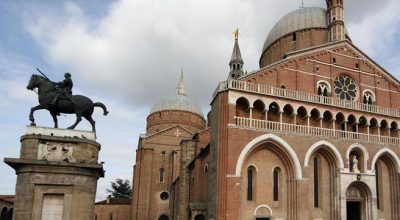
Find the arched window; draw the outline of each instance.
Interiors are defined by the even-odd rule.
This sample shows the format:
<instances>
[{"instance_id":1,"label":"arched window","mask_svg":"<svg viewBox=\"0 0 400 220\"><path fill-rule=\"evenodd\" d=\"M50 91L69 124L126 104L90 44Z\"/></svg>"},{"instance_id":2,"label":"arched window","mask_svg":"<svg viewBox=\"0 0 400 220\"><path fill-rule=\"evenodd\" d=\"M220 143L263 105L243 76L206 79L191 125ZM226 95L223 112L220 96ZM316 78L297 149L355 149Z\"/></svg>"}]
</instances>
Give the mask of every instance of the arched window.
<instances>
[{"instance_id":1,"label":"arched window","mask_svg":"<svg viewBox=\"0 0 400 220\"><path fill-rule=\"evenodd\" d=\"M113 220L113 213L109 213L109 217L108 220Z\"/></svg>"},{"instance_id":2,"label":"arched window","mask_svg":"<svg viewBox=\"0 0 400 220\"><path fill-rule=\"evenodd\" d=\"M253 200L253 196L254 180L254 173L255 169L253 167L249 167L247 171L247 199L248 201L252 201Z\"/></svg>"},{"instance_id":3,"label":"arched window","mask_svg":"<svg viewBox=\"0 0 400 220\"><path fill-rule=\"evenodd\" d=\"M274 202L278 202L279 200L279 188L280 180L279 182L280 176L280 168L278 167L273 170L273 198Z\"/></svg>"},{"instance_id":4,"label":"arched window","mask_svg":"<svg viewBox=\"0 0 400 220\"><path fill-rule=\"evenodd\" d=\"M97 220L97 214L95 214L94 219Z\"/></svg>"},{"instance_id":5,"label":"arched window","mask_svg":"<svg viewBox=\"0 0 400 220\"><path fill-rule=\"evenodd\" d=\"M373 104L375 101L375 94L370 90L365 90L363 93L363 103L369 105L373 105Z\"/></svg>"},{"instance_id":6,"label":"arched window","mask_svg":"<svg viewBox=\"0 0 400 220\"><path fill-rule=\"evenodd\" d=\"M318 158L316 157L314 157L313 165L314 165L313 173L314 175L314 207L319 207L319 180L318 173L319 175L318 168Z\"/></svg>"},{"instance_id":7,"label":"arched window","mask_svg":"<svg viewBox=\"0 0 400 220\"><path fill-rule=\"evenodd\" d=\"M247 99L243 97L240 97L236 102L236 116L239 117L244 117L249 118L250 116L250 105Z\"/></svg>"},{"instance_id":8,"label":"arched window","mask_svg":"<svg viewBox=\"0 0 400 220\"><path fill-rule=\"evenodd\" d=\"M160 183L164 183L164 181L165 169L164 168L160 168L159 171L159 181Z\"/></svg>"},{"instance_id":9,"label":"arched window","mask_svg":"<svg viewBox=\"0 0 400 220\"><path fill-rule=\"evenodd\" d=\"M327 97L331 91L331 87L329 83L326 81L322 80L317 83L317 85L318 95L321 96Z\"/></svg>"}]
</instances>

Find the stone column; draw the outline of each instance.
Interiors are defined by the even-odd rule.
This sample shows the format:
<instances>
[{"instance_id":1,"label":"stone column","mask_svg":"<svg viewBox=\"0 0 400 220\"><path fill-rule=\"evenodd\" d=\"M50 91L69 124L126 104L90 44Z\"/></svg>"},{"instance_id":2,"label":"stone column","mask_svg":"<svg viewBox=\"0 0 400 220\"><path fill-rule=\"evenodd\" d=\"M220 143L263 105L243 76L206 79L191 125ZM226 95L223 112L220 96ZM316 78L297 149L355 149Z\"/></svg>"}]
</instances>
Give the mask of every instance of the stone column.
<instances>
[{"instance_id":1,"label":"stone column","mask_svg":"<svg viewBox=\"0 0 400 220\"><path fill-rule=\"evenodd\" d=\"M253 106L249 107L250 119L254 118L252 117L252 113L253 107L251 107Z\"/></svg>"},{"instance_id":2,"label":"stone column","mask_svg":"<svg viewBox=\"0 0 400 220\"><path fill-rule=\"evenodd\" d=\"M86 220L94 218L94 205L97 185L97 181L100 177L104 177L104 172L102 164L98 164L98 154L100 150L100 144L96 142L96 136L94 132L73 130L60 129L37 127L28 127L26 134L21 137L20 158L5 158L4 162L15 169L17 175L16 192L16 200L14 204L14 220L40 220L45 214L49 220L60 214L63 220Z\"/></svg>"},{"instance_id":3,"label":"stone column","mask_svg":"<svg viewBox=\"0 0 400 220\"><path fill-rule=\"evenodd\" d=\"M268 114L269 108L266 108L265 113L265 120L268 121Z\"/></svg>"},{"instance_id":4,"label":"stone column","mask_svg":"<svg viewBox=\"0 0 400 220\"><path fill-rule=\"evenodd\" d=\"M279 111L280 119L280 129L282 132L283 128L282 124L283 122L283 113L285 113L281 110Z\"/></svg>"},{"instance_id":5,"label":"stone column","mask_svg":"<svg viewBox=\"0 0 400 220\"><path fill-rule=\"evenodd\" d=\"M370 139L370 126L369 122L366 123L367 129L367 138L369 142Z\"/></svg>"},{"instance_id":6,"label":"stone column","mask_svg":"<svg viewBox=\"0 0 400 220\"><path fill-rule=\"evenodd\" d=\"M320 122L320 127L323 128L323 116L322 116L319 118Z\"/></svg>"},{"instance_id":7,"label":"stone column","mask_svg":"<svg viewBox=\"0 0 400 220\"><path fill-rule=\"evenodd\" d=\"M336 130L335 126L336 128L335 124L336 120L334 117L332 120L332 128L334 132Z\"/></svg>"},{"instance_id":8,"label":"stone column","mask_svg":"<svg viewBox=\"0 0 400 220\"><path fill-rule=\"evenodd\" d=\"M310 133L310 120L311 114L307 114L306 118L307 116L307 130L308 128L307 132Z\"/></svg>"},{"instance_id":9,"label":"stone column","mask_svg":"<svg viewBox=\"0 0 400 220\"><path fill-rule=\"evenodd\" d=\"M377 127L378 131L378 136L379 138L381 134L380 133L380 127L382 126L378 125Z\"/></svg>"}]
</instances>

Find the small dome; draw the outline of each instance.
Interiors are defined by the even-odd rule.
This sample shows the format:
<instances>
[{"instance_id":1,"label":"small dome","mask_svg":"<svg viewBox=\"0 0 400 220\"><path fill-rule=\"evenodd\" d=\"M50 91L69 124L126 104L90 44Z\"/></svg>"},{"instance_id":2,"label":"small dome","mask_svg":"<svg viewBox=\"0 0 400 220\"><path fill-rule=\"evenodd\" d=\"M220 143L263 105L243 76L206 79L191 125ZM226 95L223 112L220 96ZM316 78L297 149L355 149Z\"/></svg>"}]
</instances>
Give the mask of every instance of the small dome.
<instances>
[{"instance_id":1,"label":"small dome","mask_svg":"<svg viewBox=\"0 0 400 220\"><path fill-rule=\"evenodd\" d=\"M150 114L161 111L168 110L178 110L191 112L196 114L204 118L203 114L201 110L197 104L193 102L190 98L185 95L180 94L176 94L164 99L159 103L153 106L152 110L151 110Z\"/></svg>"},{"instance_id":2,"label":"small dome","mask_svg":"<svg viewBox=\"0 0 400 220\"><path fill-rule=\"evenodd\" d=\"M152 110L151 110L149 115L158 112L166 110L175 110L186 111L194 113L204 118L203 114L201 110L198 105L191 100L186 94L185 84L184 81L183 77L183 73L182 71L181 76L181 77L178 84L176 94L164 99L159 103L153 106Z\"/></svg>"},{"instance_id":3,"label":"small dome","mask_svg":"<svg viewBox=\"0 0 400 220\"><path fill-rule=\"evenodd\" d=\"M294 32L306 29L317 28L328 28L327 11L326 9L315 7L308 7L306 8L301 8L297 10L291 12L286 15L273 27L265 41L263 48L263 52L272 44L278 39L287 35Z\"/></svg>"}]
</instances>

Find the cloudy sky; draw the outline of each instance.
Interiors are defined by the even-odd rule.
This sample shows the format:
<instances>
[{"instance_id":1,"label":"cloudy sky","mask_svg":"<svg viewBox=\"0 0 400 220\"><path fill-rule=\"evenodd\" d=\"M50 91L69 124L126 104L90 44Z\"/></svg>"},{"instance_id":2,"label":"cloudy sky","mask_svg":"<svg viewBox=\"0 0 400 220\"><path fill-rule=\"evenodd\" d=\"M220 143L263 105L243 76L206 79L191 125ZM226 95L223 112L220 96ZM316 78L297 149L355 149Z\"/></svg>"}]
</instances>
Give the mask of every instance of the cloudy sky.
<instances>
[{"instance_id":1,"label":"cloudy sky","mask_svg":"<svg viewBox=\"0 0 400 220\"><path fill-rule=\"evenodd\" d=\"M71 72L74 82L74 93L83 94L106 104L111 114L104 118L98 108L96 112L98 142L102 144L99 160L105 162L106 177L99 180L97 199L105 198L110 181L120 178L132 179L132 169L139 134L145 133L145 119L152 106L164 97L174 94L182 67L189 95L202 107L205 114L209 111L211 94L219 82L227 78L229 60L233 45L232 33L238 26L241 32L239 41L246 68L249 72L258 68L258 61L264 40L275 23L285 14L301 6L301 0L122 0L118 1L96 0L57 1L47 0L30 1L20 0L0 0L0 116L0 157L18 157L20 144L18 139L25 133L30 107L37 105L36 94L25 89L31 74L35 74L35 67L39 68L55 81L62 80L64 72ZM346 24L353 42L396 77L400 79L400 15L400 0L345 0ZM14 194L16 176L12 168L0 162L0 194ZM50 115L45 111L35 113L37 124L41 126L53 126ZM305 6L325 7L325 0L304 0ZM60 127L68 127L75 118L71 115L60 119ZM89 123L83 120L77 129L90 129Z\"/></svg>"}]
</instances>

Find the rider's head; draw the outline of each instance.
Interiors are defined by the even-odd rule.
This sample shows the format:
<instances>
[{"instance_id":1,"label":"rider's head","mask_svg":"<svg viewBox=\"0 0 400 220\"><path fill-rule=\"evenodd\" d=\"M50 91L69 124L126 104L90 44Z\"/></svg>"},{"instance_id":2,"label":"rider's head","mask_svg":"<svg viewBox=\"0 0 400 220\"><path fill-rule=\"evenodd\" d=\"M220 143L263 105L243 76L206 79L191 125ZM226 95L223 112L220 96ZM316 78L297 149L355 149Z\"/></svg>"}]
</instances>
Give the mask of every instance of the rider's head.
<instances>
[{"instance_id":1,"label":"rider's head","mask_svg":"<svg viewBox=\"0 0 400 220\"><path fill-rule=\"evenodd\" d=\"M70 78L71 76L71 74L67 72L67 73L64 74L65 79L66 78Z\"/></svg>"}]
</instances>

